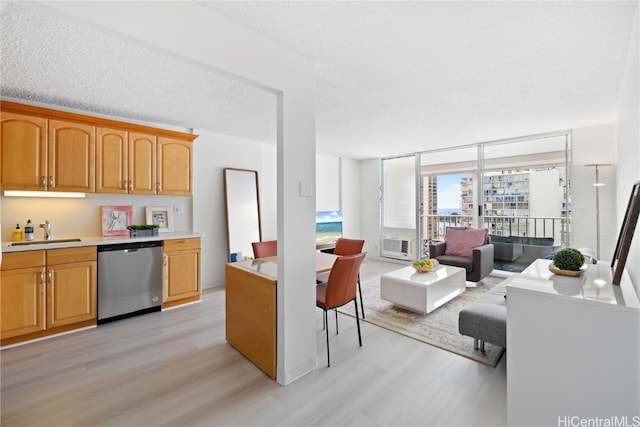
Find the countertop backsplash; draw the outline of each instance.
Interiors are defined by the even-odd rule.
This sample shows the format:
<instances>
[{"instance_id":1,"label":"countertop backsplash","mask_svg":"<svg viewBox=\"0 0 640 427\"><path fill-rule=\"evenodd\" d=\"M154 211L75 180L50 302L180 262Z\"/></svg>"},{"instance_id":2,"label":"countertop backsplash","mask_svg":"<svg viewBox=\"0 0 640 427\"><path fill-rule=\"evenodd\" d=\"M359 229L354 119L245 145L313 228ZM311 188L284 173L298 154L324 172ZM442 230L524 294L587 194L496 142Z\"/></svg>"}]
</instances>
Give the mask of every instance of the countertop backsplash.
<instances>
[{"instance_id":1,"label":"countertop backsplash","mask_svg":"<svg viewBox=\"0 0 640 427\"><path fill-rule=\"evenodd\" d=\"M51 223L52 239L71 238L90 236L98 236L102 235L101 214L101 206L132 206L133 212L133 224L146 224L146 207L157 207L172 206L179 209L175 210L173 217L174 221L173 230L177 232L189 232L193 231L192 196L152 196L105 194L87 193L85 198L80 199L66 198L8 197L2 195L0 207L1 213L0 217L3 225L1 232L1 239L3 243L11 241L11 235L17 223L24 230L25 224L29 218L34 225L35 240L42 240L45 232L37 226L47 220Z\"/></svg>"}]
</instances>

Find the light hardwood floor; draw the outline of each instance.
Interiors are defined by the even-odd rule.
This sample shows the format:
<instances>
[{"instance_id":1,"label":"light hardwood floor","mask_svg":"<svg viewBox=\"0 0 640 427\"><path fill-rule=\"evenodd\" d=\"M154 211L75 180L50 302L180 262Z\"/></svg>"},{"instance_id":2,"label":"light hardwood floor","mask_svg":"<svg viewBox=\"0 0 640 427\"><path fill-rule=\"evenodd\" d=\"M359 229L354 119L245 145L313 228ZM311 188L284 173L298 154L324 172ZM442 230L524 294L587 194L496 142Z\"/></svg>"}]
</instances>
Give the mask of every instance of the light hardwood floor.
<instances>
[{"instance_id":1,"label":"light hardwood floor","mask_svg":"<svg viewBox=\"0 0 640 427\"><path fill-rule=\"evenodd\" d=\"M506 356L493 368L366 323L362 323L363 347L358 346L354 319L340 315L340 335L330 334L332 367L326 368L326 350L321 311L317 316L318 369L285 387L278 385L228 344L224 336L224 287L205 290L201 303L111 323L92 329L1 351L1 426L197 426L248 425L397 426L506 426ZM363 264L361 277L365 280L402 266L370 259Z\"/></svg>"}]
</instances>

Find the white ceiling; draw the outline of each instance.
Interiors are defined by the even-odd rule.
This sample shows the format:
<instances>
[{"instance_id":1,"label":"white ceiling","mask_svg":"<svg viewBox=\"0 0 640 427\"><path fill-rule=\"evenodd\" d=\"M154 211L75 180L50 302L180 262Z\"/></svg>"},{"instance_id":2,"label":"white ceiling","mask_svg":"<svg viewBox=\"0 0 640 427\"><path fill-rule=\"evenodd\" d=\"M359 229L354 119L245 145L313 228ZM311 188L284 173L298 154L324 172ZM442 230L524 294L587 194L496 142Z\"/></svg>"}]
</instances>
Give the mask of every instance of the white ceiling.
<instances>
[{"instance_id":1,"label":"white ceiling","mask_svg":"<svg viewBox=\"0 0 640 427\"><path fill-rule=\"evenodd\" d=\"M344 2L310 1L284 2L204 2L198 2L205 13L218 12L317 63L317 152L363 159L614 122L637 1L445 2ZM0 89L3 97L11 97L174 126L208 130L271 143L275 143L275 99L273 95L105 33L47 13L43 8L31 8L28 2L1 2L1 50Z\"/></svg>"}]
</instances>

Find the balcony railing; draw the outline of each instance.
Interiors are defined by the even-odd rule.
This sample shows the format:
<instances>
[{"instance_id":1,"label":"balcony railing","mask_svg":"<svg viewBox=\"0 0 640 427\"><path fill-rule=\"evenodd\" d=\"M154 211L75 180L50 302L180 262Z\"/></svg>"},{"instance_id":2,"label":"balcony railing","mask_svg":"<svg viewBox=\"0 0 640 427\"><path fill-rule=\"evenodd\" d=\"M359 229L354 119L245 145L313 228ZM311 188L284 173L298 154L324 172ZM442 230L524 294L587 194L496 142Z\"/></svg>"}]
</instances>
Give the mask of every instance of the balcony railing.
<instances>
[{"instance_id":1,"label":"balcony railing","mask_svg":"<svg viewBox=\"0 0 640 427\"><path fill-rule=\"evenodd\" d=\"M494 244L494 269L511 272L520 272L536 259L547 257L556 247L569 245L570 239L570 225L566 219L562 217L499 216L487 215L484 219L484 228L488 229ZM444 240L447 226L462 226L475 227L474 218L469 215L424 215L422 237L430 241L437 240Z\"/></svg>"},{"instance_id":2,"label":"balcony railing","mask_svg":"<svg viewBox=\"0 0 640 427\"><path fill-rule=\"evenodd\" d=\"M570 228L565 217L542 217L520 216L484 216L484 223L483 228L487 228L490 235L507 236L515 236L523 238L554 238L554 246L563 245L568 245L570 240ZM447 227L475 226L473 216L467 215L423 215L423 237L432 240L442 240Z\"/></svg>"}]
</instances>

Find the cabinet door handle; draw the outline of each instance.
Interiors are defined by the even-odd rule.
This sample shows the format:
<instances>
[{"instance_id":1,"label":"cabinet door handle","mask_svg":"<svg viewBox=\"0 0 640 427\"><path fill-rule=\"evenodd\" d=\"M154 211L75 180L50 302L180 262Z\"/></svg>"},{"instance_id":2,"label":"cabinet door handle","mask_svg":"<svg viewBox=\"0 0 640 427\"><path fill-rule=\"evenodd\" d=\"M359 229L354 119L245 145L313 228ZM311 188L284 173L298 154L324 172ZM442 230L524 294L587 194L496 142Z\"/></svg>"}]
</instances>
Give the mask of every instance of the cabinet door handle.
<instances>
[{"instance_id":1,"label":"cabinet door handle","mask_svg":"<svg viewBox=\"0 0 640 427\"><path fill-rule=\"evenodd\" d=\"M133 191L133 187L132 182L130 179L128 182L128 189L130 192Z\"/></svg>"},{"instance_id":2,"label":"cabinet door handle","mask_svg":"<svg viewBox=\"0 0 640 427\"><path fill-rule=\"evenodd\" d=\"M124 180L123 180L121 188L124 190L127 190L128 188L128 181Z\"/></svg>"},{"instance_id":3,"label":"cabinet door handle","mask_svg":"<svg viewBox=\"0 0 640 427\"><path fill-rule=\"evenodd\" d=\"M163 257L163 265L166 266L167 266L168 262L168 256L165 254Z\"/></svg>"},{"instance_id":4,"label":"cabinet door handle","mask_svg":"<svg viewBox=\"0 0 640 427\"><path fill-rule=\"evenodd\" d=\"M53 282L53 277L52 275L53 271L51 270L49 270L47 274L48 276L48 282L51 283Z\"/></svg>"},{"instance_id":5,"label":"cabinet door handle","mask_svg":"<svg viewBox=\"0 0 640 427\"><path fill-rule=\"evenodd\" d=\"M40 273L40 283L43 284L45 283L45 275L44 271Z\"/></svg>"},{"instance_id":6,"label":"cabinet door handle","mask_svg":"<svg viewBox=\"0 0 640 427\"><path fill-rule=\"evenodd\" d=\"M161 190L160 182L156 182L156 192L160 192Z\"/></svg>"},{"instance_id":7,"label":"cabinet door handle","mask_svg":"<svg viewBox=\"0 0 640 427\"><path fill-rule=\"evenodd\" d=\"M47 184L47 178L46 176L42 176L41 179L41 186L46 188Z\"/></svg>"},{"instance_id":8,"label":"cabinet door handle","mask_svg":"<svg viewBox=\"0 0 640 427\"><path fill-rule=\"evenodd\" d=\"M53 178L51 175L49 178L49 188L53 188L55 187Z\"/></svg>"}]
</instances>

